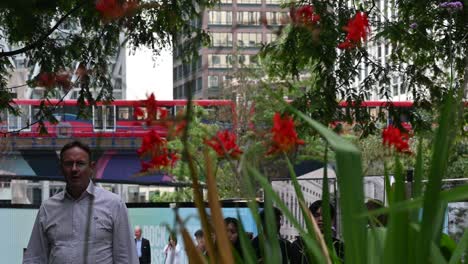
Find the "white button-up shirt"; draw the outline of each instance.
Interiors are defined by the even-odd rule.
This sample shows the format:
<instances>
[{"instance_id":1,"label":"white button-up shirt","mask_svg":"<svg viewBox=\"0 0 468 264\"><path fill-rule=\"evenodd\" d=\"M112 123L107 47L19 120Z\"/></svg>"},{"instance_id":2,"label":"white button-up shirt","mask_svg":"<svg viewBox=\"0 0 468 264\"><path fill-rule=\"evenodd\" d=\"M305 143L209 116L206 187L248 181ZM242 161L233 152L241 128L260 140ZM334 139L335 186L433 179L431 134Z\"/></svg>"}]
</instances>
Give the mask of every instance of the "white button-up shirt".
<instances>
[{"instance_id":1,"label":"white button-up shirt","mask_svg":"<svg viewBox=\"0 0 468 264\"><path fill-rule=\"evenodd\" d=\"M135 264L139 263L128 217L127 209L125 205L117 195L94 185L91 181L86 190L79 199L74 199L65 191L61 192L44 202L40 207L24 257L23 264L47 264L57 263L62 264L92 264L96 263L105 264Z\"/></svg>"}]
</instances>

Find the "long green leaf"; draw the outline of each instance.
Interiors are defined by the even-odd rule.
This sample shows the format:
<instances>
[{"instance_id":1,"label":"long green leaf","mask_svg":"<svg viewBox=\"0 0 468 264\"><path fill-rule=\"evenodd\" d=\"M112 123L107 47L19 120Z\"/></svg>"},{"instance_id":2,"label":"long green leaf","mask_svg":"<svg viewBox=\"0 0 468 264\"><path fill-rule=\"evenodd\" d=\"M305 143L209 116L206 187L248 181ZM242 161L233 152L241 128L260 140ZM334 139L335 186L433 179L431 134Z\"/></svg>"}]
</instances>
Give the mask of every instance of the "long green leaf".
<instances>
[{"instance_id":1,"label":"long green leaf","mask_svg":"<svg viewBox=\"0 0 468 264\"><path fill-rule=\"evenodd\" d=\"M309 234L314 234L317 239L317 241L320 245L324 242L319 229L318 230L318 226L314 225L313 221L310 217L311 214L306 205L305 200L303 194L292 165L288 157L286 156L287 163L291 177L292 182L298 199L299 206L301 211ZM329 260L329 255L325 245L322 247L322 251L326 259ZM311 251L307 250L306 251L308 255L309 259L313 259L313 255ZM322 210L323 212L323 205Z\"/></svg>"},{"instance_id":2,"label":"long green leaf","mask_svg":"<svg viewBox=\"0 0 468 264\"><path fill-rule=\"evenodd\" d=\"M453 97L450 92L446 97L440 114L439 125L437 130L433 149L428 182L424 197L422 227L419 240L417 250L419 260L425 262L430 255L431 247L432 243L438 243L441 231L440 225L443 214L441 206L439 193L442 183L442 179L446 172L450 147L453 139L452 134L454 119L455 105L453 101Z\"/></svg>"},{"instance_id":3,"label":"long green leaf","mask_svg":"<svg viewBox=\"0 0 468 264\"><path fill-rule=\"evenodd\" d=\"M339 202L342 214L342 223L344 240L346 244L345 249L345 263L367 263L367 231L366 229L367 223L366 219L357 217L366 211L364 204L364 199L363 180L361 156L359 150L352 144L333 132L323 125L291 107L289 107L290 111L294 113L303 120L325 138L334 152L337 164L337 176L339 192Z\"/></svg>"},{"instance_id":4,"label":"long green leaf","mask_svg":"<svg viewBox=\"0 0 468 264\"><path fill-rule=\"evenodd\" d=\"M408 243L408 211L391 211L389 218L389 224L384 254L385 256L385 263L407 263ZM405 182L402 165L398 155L395 155L395 166L396 164L394 179L395 177L395 186L393 200L390 207L394 204L405 200Z\"/></svg>"},{"instance_id":5,"label":"long green leaf","mask_svg":"<svg viewBox=\"0 0 468 264\"><path fill-rule=\"evenodd\" d=\"M332 241L332 227L331 218L330 205L329 207L330 201L329 185L328 176L328 166L327 162L328 150L328 144L326 144L324 155L324 166L323 170L322 189L322 214L324 227L324 235L327 246L330 252L334 252ZM335 253L331 255L336 255Z\"/></svg>"},{"instance_id":6,"label":"long green leaf","mask_svg":"<svg viewBox=\"0 0 468 264\"><path fill-rule=\"evenodd\" d=\"M238 225L239 231L239 236L242 253L242 258L243 264L255 264L258 262L256 258L254 250L252 246L252 244L249 238L248 238L242 223L240 219L241 219L241 217L239 211L237 211L237 219L239 219L239 227ZM236 262L239 263L241 262Z\"/></svg>"},{"instance_id":7,"label":"long green leaf","mask_svg":"<svg viewBox=\"0 0 468 264\"><path fill-rule=\"evenodd\" d=\"M306 232L278 195L276 192L274 192L269 182L253 167L247 166L247 169L251 175L255 178L271 200L276 204L288 220L289 220L299 233L299 234L303 239L305 246L311 251L314 256L314 261L318 263L325 263L325 259L315 239L311 238L311 235Z\"/></svg>"},{"instance_id":8,"label":"long green leaf","mask_svg":"<svg viewBox=\"0 0 468 264\"><path fill-rule=\"evenodd\" d=\"M458 243L458 244L450 259L449 264L456 264L460 262L460 260L464 253L467 254L465 257L468 256L468 228L466 228L462 237Z\"/></svg>"}]
</instances>

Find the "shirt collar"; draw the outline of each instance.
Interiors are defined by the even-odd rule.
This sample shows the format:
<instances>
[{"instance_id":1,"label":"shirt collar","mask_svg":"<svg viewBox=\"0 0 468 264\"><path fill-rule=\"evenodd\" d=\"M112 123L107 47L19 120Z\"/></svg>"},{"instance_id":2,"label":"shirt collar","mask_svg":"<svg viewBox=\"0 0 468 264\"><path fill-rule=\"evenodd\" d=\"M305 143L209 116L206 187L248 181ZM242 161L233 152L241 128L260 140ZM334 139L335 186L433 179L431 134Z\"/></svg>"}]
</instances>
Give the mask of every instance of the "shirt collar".
<instances>
[{"instance_id":1,"label":"shirt collar","mask_svg":"<svg viewBox=\"0 0 468 264\"><path fill-rule=\"evenodd\" d=\"M95 196L95 186L91 179L85 191L86 192L92 196ZM61 194L61 199L65 199L66 197L73 200L75 199L68 193L66 187L65 189ZM77 199L77 200L81 199L81 197ZM83 197L83 194L82 195Z\"/></svg>"}]
</instances>

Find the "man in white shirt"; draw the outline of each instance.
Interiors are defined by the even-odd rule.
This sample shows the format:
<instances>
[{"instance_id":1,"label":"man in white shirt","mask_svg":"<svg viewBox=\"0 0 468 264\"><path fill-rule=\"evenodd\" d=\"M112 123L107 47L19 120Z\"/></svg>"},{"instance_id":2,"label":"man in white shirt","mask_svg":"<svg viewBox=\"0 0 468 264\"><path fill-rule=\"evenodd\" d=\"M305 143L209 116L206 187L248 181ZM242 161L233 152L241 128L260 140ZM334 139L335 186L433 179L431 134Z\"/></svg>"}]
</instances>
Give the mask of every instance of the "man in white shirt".
<instances>
[{"instance_id":1,"label":"man in white shirt","mask_svg":"<svg viewBox=\"0 0 468 264\"><path fill-rule=\"evenodd\" d=\"M97 263L104 264L139 264L129 222L127 209L125 205L117 195L94 185L91 179L95 165L91 160L91 152L88 146L78 141L74 141L65 145L60 152L60 166L66 180L66 190L61 192L45 201L40 207L23 260L24 264L41 263L39 264L54 263L63 264L76 263L80 264L84 263L91 264Z\"/></svg>"}]
</instances>

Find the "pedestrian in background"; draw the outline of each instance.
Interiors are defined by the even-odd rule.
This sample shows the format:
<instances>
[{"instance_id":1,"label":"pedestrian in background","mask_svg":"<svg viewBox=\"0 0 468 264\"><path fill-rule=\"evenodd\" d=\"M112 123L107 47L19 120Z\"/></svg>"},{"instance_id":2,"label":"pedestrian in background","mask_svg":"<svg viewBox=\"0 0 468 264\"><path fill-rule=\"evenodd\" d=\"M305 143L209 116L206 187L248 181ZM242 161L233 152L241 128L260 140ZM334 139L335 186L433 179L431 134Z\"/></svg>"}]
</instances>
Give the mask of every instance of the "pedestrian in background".
<instances>
[{"instance_id":1,"label":"pedestrian in background","mask_svg":"<svg viewBox=\"0 0 468 264\"><path fill-rule=\"evenodd\" d=\"M171 232L168 239L168 243L163 250L163 251L165 255L165 264L181 264L182 262L182 251L180 247L177 243L177 238L175 234Z\"/></svg>"},{"instance_id":2,"label":"pedestrian in background","mask_svg":"<svg viewBox=\"0 0 468 264\"><path fill-rule=\"evenodd\" d=\"M136 226L134 230L135 240L135 244L137 252L137 255L139 259L139 263L142 264L150 264L151 262L151 249L149 240L142 237L142 231L140 226Z\"/></svg>"}]
</instances>

